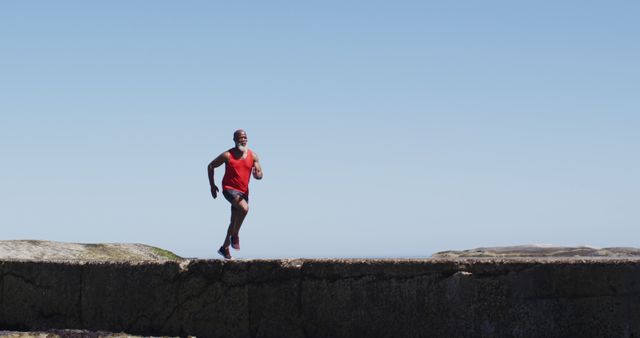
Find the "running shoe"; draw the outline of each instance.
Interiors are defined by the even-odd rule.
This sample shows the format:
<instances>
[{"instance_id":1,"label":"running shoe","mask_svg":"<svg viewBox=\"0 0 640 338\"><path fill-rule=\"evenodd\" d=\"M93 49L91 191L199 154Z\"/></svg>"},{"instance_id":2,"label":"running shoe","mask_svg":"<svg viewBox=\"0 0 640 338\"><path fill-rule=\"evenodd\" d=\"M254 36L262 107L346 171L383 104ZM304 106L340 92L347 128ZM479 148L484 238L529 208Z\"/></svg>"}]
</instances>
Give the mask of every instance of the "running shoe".
<instances>
[{"instance_id":1,"label":"running shoe","mask_svg":"<svg viewBox=\"0 0 640 338\"><path fill-rule=\"evenodd\" d=\"M232 258L229 251L228 246L227 248L221 247L220 248L218 251L218 253L226 259L230 259Z\"/></svg>"},{"instance_id":2,"label":"running shoe","mask_svg":"<svg viewBox=\"0 0 640 338\"><path fill-rule=\"evenodd\" d=\"M240 250L240 245L239 236L231 236L230 235L231 245L235 250Z\"/></svg>"}]
</instances>

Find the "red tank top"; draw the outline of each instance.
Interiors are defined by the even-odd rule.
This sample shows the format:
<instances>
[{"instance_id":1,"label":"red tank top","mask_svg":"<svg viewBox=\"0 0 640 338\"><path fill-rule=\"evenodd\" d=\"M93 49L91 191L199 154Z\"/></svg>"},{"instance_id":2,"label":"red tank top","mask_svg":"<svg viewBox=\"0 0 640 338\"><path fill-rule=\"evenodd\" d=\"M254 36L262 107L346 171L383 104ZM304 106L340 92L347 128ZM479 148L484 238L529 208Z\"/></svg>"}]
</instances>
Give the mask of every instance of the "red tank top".
<instances>
[{"instance_id":1,"label":"red tank top","mask_svg":"<svg viewBox=\"0 0 640 338\"><path fill-rule=\"evenodd\" d=\"M223 189L228 190L228 189L240 191L247 196L249 195L249 190L248 186L254 164L254 158L251 150L247 150L247 156L243 159L234 157L234 151L230 150L230 157L225 166L225 173L222 182Z\"/></svg>"}]
</instances>

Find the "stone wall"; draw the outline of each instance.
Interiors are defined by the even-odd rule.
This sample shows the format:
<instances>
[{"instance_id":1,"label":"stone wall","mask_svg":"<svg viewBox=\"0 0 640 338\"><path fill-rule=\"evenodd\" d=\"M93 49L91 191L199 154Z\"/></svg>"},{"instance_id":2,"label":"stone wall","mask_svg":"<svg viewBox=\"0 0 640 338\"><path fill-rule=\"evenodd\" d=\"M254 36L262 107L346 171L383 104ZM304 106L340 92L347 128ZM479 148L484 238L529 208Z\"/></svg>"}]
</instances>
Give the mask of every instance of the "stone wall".
<instances>
[{"instance_id":1,"label":"stone wall","mask_svg":"<svg viewBox=\"0 0 640 338\"><path fill-rule=\"evenodd\" d=\"M38 262L5 260L0 262L0 329L35 330L58 328L100 330L146 335L195 335L199 337L588 337L640 337L640 259L520 259L393 260L262 260L240 261L201 260L157 263Z\"/></svg>"}]
</instances>

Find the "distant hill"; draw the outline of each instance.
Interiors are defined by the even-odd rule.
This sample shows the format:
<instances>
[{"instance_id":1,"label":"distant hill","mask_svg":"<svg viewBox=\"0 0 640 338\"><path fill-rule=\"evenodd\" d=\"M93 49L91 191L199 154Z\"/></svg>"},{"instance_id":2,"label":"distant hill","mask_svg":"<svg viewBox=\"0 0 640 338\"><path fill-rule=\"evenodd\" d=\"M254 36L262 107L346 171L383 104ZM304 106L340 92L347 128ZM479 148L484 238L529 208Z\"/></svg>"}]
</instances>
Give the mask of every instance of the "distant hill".
<instances>
[{"instance_id":1,"label":"distant hill","mask_svg":"<svg viewBox=\"0 0 640 338\"><path fill-rule=\"evenodd\" d=\"M169 251L159 248L143 244L125 243L101 243L95 244L69 243L49 241L33 240L5 240L0 242L0 259L9 259L43 261L56 260L112 261L170 261L181 260L182 258Z\"/></svg>"},{"instance_id":2,"label":"distant hill","mask_svg":"<svg viewBox=\"0 0 640 338\"><path fill-rule=\"evenodd\" d=\"M444 251L433 254L432 258L439 258L494 257L498 258L503 257L640 257L640 249L636 248L623 247L601 248L596 248L587 246L567 247L531 244L527 245L496 247L484 247L473 249L457 251Z\"/></svg>"}]
</instances>

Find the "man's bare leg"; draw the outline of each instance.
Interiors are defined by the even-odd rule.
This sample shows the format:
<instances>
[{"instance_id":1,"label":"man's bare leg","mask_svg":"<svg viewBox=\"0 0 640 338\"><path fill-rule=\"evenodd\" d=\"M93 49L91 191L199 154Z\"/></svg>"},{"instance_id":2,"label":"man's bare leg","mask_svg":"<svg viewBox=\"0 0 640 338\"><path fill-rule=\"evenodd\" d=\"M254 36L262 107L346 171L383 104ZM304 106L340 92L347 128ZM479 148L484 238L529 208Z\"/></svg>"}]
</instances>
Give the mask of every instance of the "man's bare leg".
<instances>
[{"instance_id":1,"label":"man's bare leg","mask_svg":"<svg viewBox=\"0 0 640 338\"><path fill-rule=\"evenodd\" d=\"M229 224L226 236L223 245L224 248L228 248L230 244L230 236L234 235L234 232L237 215L236 207L232 207L231 214L230 224Z\"/></svg>"},{"instance_id":2,"label":"man's bare leg","mask_svg":"<svg viewBox=\"0 0 640 338\"><path fill-rule=\"evenodd\" d=\"M235 223L231 223L235 226L234 227L232 235L234 236L238 236L239 231L242 224L248 212L249 207L247 202L243 199L239 198L235 199L236 205L234 205L234 209L236 212L235 219Z\"/></svg>"},{"instance_id":3,"label":"man's bare leg","mask_svg":"<svg viewBox=\"0 0 640 338\"><path fill-rule=\"evenodd\" d=\"M230 237L233 236L238 236L239 230L248 212L248 204L243 198L238 197L232 202L232 207L230 223L225 238L223 245L224 248L228 248L231 244Z\"/></svg>"}]
</instances>

